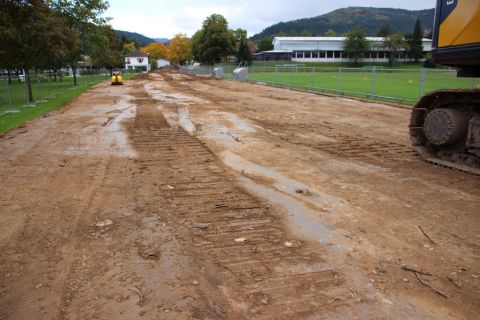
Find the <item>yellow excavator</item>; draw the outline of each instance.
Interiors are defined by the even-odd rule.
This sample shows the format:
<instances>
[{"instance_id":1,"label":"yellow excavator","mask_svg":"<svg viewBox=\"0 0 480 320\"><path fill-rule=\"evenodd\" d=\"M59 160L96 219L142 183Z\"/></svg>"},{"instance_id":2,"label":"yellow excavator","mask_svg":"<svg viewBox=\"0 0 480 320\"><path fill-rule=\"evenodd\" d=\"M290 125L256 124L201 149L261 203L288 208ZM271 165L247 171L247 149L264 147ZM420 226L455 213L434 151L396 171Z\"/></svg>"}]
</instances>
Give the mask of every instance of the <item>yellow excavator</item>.
<instances>
[{"instance_id":1,"label":"yellow excavator","mask_svg":"<svg viewBox=\"0 0 480 320\"><path fill-rule=\"evenodd\" d=\"M114 72L111 79L111 85L123 85L123 81L120 72Z\"/></svg>"},{"instance_id":2,"label":"yellow excavator","mask_svg":"<svg viewBox=\"0 0 480 320\"><path fill-rule=\"evenodd\" d=\"M422 97L412 110L409 128L412 145L425 161L435 164L475 174L480 175L480 88L470 89L445 89L432 92ZM457 68L457 77L463 77L480 78L480 0L437 0L434 29L432 57L436 63Z\"/></svg>"}]
</instances>

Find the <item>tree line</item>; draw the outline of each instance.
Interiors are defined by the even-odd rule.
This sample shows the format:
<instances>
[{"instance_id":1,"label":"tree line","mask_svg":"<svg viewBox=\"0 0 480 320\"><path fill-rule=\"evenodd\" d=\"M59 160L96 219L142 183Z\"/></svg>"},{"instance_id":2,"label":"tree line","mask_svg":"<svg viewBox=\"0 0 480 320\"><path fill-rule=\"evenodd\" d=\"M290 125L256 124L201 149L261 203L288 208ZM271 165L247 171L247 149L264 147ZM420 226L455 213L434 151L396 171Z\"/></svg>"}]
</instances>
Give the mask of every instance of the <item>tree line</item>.
<instances>
[{"instance_id":1,"label":"tree line","mask_svg":"<svg viewBox=\"0 0 480 320\"><path fill-rule=\"evenodd\" d=\"M108 24L108 19L101 16L108 7L108 1L101 0L0 0L0 69L6 71L10 79L10 72L23 70L28 91L29 101L33 101L30 72L36 70L58 71L67 66L72 69L74 85L77 85L77 69L86 56L90 57L93 65L99 67L112 68L123 65L122 44Z\"/></svg>"},{"instance_id":2,"label":"tree line","mask_svg":"<svg viewBox=\"0 0 480 320\"><path fill-rule=\"evenodd\" d=\"M389 24L383 24L379 29L376 36L385 38L383 42L379 44L373 43L367 39L367 35L365 31L359 28L355 28L341 36L347 37L344 43L344 53L355 63L362 59L373 49L382 49L388 52L389 64L391 66L397 54L403 50L412 57L415 62L417 62L424 57L423 43L424 33L420 20L417 19L412 33L405 34L401 33L393 33ZM273 37L264 37L258 41L257 45L258 51L268 51L273 49ZM338 35L334 30L330 29L321 35L327 37L334 37ZM296 35L308 37L313 35L306 31ZM293 35L281 32L277 36L291 36Z\"/></svg>"},{"instance_id":3,"label":"tree line","mask_svg":"<svg viewBox=\"0 0 480 320\"><path fill-rule=\"evenodd\" d=\"M378 37L382 37L385 39L380 43L373 43L366 38L366 34L363 30L356 28L346 34L346 37L343 48L346 55L356 63L364 57L369 52L373 49L382 49L388 52L389 66L392 66L396 56L401 51L403 51L411 56L416 63L424 57L423 38L423 31L420 20L417 19L412 33L407 34L397 33L392 33L390 26L387 23L381 26L377 34Z\"/></svg>"}]
</instances>

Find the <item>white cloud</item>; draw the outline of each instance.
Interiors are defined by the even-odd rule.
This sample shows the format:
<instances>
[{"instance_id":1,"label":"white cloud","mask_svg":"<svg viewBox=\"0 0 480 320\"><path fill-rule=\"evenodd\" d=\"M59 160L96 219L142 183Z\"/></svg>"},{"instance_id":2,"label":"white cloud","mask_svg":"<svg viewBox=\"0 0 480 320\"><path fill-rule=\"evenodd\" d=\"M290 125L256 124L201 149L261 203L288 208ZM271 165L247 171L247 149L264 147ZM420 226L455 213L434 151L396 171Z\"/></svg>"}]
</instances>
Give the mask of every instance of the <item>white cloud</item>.
<instances>
[{"instance_id":1,"label":"white cloud","mask_svg":"<svg viewBox=\"0 0 480 320\"><path fill-rule=\"evenodd\" d=\"M422 9L434 7L436 0L404 0L400 2L396 0L348 0L324 1L320 2L308 0L219 0L203 1L183 0L169 1L147 0L138 0L134 2L126 0L112 0L110 8L106 15L114 18L111 22L114 28L143 34L150 37L172 37L177 33L181 32L191 36L200 28L204 19L213 13L223 14L229 22L230 28L234 29L239 28L245 29L252 35L277 22L317 16L339 8L351 6L394 7L409 9Z\"/></svg>"}]
</instances>

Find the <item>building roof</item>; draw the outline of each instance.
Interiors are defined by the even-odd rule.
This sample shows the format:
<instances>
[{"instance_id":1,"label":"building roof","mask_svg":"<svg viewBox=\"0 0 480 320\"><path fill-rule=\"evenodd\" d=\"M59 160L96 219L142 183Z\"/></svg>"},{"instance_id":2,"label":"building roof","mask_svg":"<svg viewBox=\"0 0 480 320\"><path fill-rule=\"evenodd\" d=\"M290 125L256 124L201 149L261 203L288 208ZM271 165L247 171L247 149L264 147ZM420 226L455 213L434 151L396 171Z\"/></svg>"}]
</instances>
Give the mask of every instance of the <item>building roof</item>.
<instances>
[{"instance_id":1,"label":"building roof","mask_svg":"<svg viewBox=\"0 0 480 320\"><path fill-rule=\"evenodd\" d=\"M136 50L132 51L126 54L125 57L147 57L149 56L145 53L139 50Z\"/></svg>"},{"instance_id":2,"label":"building roof","mask_svg":"<svg viewBox=\"0 0 480 320\"><path fill-rule=\"evenodd\" d=\"M293 53L293 50L270 50L268 51L263 51L255 54L263 53L261 54L266 53Z\"/></svg>"}]
</instances>

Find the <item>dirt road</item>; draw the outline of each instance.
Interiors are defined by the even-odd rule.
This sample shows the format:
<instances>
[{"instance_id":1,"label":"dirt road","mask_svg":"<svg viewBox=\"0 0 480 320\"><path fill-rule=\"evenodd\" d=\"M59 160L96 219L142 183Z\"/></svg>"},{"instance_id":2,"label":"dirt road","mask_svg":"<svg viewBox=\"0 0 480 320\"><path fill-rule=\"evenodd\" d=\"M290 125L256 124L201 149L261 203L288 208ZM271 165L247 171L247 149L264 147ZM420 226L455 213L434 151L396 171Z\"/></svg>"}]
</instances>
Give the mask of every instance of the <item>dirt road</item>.
<instances>
[{"instance_id":1,"label":"dirt road","mask_svg":"<svg viewBox=\"0 0 480 320\"><path fill-rule=\"evenodd\" d=\"M469 319L474 319L480 311L480 178L423 163L409 148L407 129L409 110L339 98L333 98L276 88L171 73L151 74L116 88L102 83L60 110L0 137L0 319Z\"/></svg>"}]
</instances>

